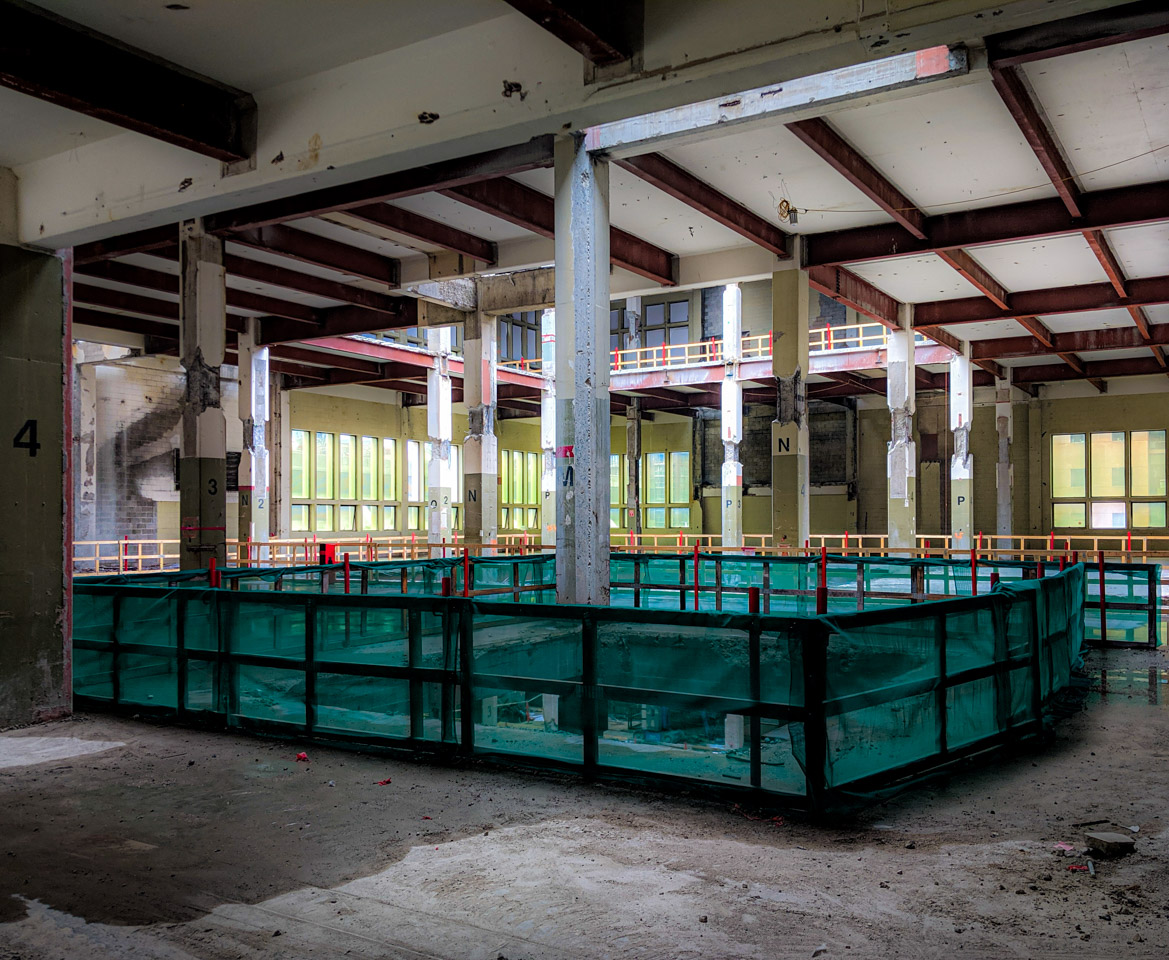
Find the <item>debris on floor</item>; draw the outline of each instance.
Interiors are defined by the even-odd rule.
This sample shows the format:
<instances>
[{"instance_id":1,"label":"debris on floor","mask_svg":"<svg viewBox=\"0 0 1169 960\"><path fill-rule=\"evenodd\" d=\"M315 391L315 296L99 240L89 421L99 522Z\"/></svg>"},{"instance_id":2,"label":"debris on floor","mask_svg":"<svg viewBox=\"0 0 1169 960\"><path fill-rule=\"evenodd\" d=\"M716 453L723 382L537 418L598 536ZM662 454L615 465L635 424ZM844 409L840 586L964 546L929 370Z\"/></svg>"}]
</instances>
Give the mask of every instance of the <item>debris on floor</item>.
<instances>
[{"instance_id":1,"label":"debris on floor","mask_svg":"<svg viewBox=\"0 0 1169 960\"><path fill-rule=\"evenodd\" d=\"M1135 851L1135 841L1132 837L1113 832L1091 832L1085 834L1085 840L1090 850L1102 857L1122 857Z\"/></svg>"}]
</instances>

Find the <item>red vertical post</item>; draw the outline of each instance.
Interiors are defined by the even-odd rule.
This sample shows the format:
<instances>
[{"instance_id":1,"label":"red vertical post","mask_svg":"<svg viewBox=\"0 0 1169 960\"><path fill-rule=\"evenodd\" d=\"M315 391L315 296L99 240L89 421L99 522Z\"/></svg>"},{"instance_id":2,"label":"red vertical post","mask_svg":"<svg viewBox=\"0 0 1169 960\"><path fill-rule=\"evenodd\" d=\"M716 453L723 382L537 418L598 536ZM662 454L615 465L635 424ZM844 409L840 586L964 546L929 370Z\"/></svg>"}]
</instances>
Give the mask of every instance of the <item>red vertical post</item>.
<instances>
[{"instance_id":1,"label":"red vertical post","mask_svg":"<svg viewBox=\"0 0 1169 960\"><path fill-rule=\"evenodd\" d=\"M452 582L450 576L441 577L441 582L440 586L441 596L448 597L452 595Z\"/></svg>"},{"instance_id":2,"label":"red vertical post","mask_svg":"<svg viewBox=\"0 0 1169 960\"><path fill-rule=\"evenodd\" d=\"M1131 553L1132 547L1132 534L1130 529L1126 533L1126 552Z\"/></svg>"},{"instance_id":3,"label":"red vertical post","mask_svg":"<svg viewBox=\"0 0 1169 960\"><path fill-rule=\"evenodd\" d=\"M828 588L827 583L827 546L822 546L820 560L818 566L818 575L816 593L816 612L820 615L827 613Z\"/></svg>"},{"instance_id":4,"label":"red vertical post","mask_svg":"<svg viewBox=\"0 0 1169 960\"><path fill-rule=\"evenodd\" d=\"M699 573L700 567L699 546L696 542L694 546L693 559L694 581L694 610L699 611L699 588L700 582Z\"/></svg>"},{"instance_id":5,"label":"red vertical post","mask_svg":"<svg viewBox=\"0 0 1169 960\"><path fill-rule=\"evenodd\" d=\"M213 588L218 587L218 573L216 567L217 560L213 555L209 561L209 567L208 576L209 586Z\"/></svg>"},{"instance_id":6,"label":"red vertical post","mask_svg":"<svg viewBox=\"0 0 1169 960\"><path fill-rule=\"evenodd\" d=\"M1101 643L1107 643L1106 587L1106 581L1104 551L1100 550L1098 553L1098 564L1100 607L1100 623Z\"/></svg>"},{"instance_id":7,"label":"red vertical post","mask_svg":"<svg viewBox=\"0 0 1169 960\"><path fill-rule=\"evenodd\" d=\"M972 547L970 551L971 581L971 593L972 597L977 595L978 591L978 586L977 579L978 575L977 568L977 549Z\"/></svg>"},{"instance_id":8,"label":"red vertical post","mask_svg":"<svg viewBox=\"0 0 1169 960\"><path fill-rule=\"evenodd\" d=\"M1042 579L1045 575L1045 565L1043 559L1039 558L1036 562L1036 570L1037 578Z\"/></svg>"},{"instance_id":9,"label":"red vertical post","mask_svg":"<svg viewBox=\"0 0 1169 960\"><path fill-rule=\"evenodd\" d=\"M464 546L463 557L463 596L466 597L470 595L470 568L469 553L468 549Z\"/></svg>"},{"instance_id":10,"label":"red vertical post","mask_svg":"<svg viewBox=\"0 0 1169 960\"><path fill-rule=\"evenodd\" d=\"M343 556L343 571L344 593L349 595L350 591L350 556L347 551Z\"/></svg>"},{"instance_id":11,"label":"red vertical post","mask_svg":"<svg viewBox=\"0 0 1169 960\"><path fill-rule=\"evenodd\" d=\"M996 571L992 571L990 578L990 583L992 591L998 584L999 582L999 575Z\"/></svg>"},{"instance_id":12,"label":"red vertical post","mask_svg":"<svg viewBox=\"0 0 1169 960\"><path fill-rule=\"evenodd\" d=\"M1072 551L1071 556L1071 561L1073 565L1078 563L1078 551Z\"/></svg>"},{"instance_id":13,"label":"red vertical post","mask_svg":"<svg viewBox=\"0 0 1169 960\"><path fill-rule=\"evenodd\" d=\"M758 614L760 611L760 587L748 587L748 607L749 613Z\"/></svg>"},{"instance_id":14,"label":"red vertical post","mask_svg":"<svg viewBox=\"0 0 1169 960\"><path fill-rule=\"evenodd\" d=\"M846 555L849 547L849 531L845 530L844 532L843 545L843 551Z\"/></svg>"},{"instance_id":15,"label":"red vertical post","mask_svg":"<svg viewBox=\"0 0 1169 960\"><path fill-rule=\"evenodd\" d=\"M1062 574L1065 568L1066 555L1062 555L1059 559L1059 570Z\"/></svg>"}]
</instances>

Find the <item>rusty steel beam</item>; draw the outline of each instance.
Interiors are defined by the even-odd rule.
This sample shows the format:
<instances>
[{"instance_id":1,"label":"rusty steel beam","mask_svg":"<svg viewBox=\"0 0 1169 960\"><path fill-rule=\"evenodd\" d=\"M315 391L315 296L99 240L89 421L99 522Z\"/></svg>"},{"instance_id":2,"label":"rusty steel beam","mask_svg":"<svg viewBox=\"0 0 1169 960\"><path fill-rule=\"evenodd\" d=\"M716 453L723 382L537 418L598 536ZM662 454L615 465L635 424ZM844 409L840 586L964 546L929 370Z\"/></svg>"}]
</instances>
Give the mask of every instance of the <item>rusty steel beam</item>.
<instances>
[{"instance_id":1,"label":"rusty steel beam","mask_svg":"<svg viewBox=\"0 0 1169 960\"><path fill-rule=\"evenodd\" d=\"M1043 345L1048 348L1053 348L1053 335L1049 328L1037 317L1025 316L1027 317L1015 317L1016 321Z\"/></svg>"},{"instance_id":2,"label":"rusty steel beam","mask_svg":"<svg viewBox=\"0 0 1169 960\"><path fill-rule=\"evenodd\" d=\"M781 259L790 259L787 237L779 228L695 176L660 153L652 153L614 161L617 165L754 243L772 252Z\"/></svg>"},{"instance_id":3,"label":"rusty steel beam","mask_svg":"<svg viewBox=\"0 0 1169 960\"><path fill-rule=\"evenodd\" d=\"M400 261L362 248L279 224L274 224L240 231L226 236L227 241L256 250L264 251L313 265L328 268L347 275L395 286L400 282Z\"/></svg>"},{"instance_id":4,"label":"rusty steel beam","mask_svg":"<svg viewBox=\"0 0 1169 960\"><path fill-rule=\"evenodd\" d=\"M103 34L23 2L0 1L0 85L104 121L230 164L248 158L255 150L257 105L250 94L200 75Z\"/></svg>"},{"instance_id":5,"label":"rusty steel beam","mask_svg":"<svg viewBox=\"0 0 1169 960\"><path fill-rule=\"evenodd\" d=\"M374 203L346 209L344 215L382 227L407 237L467 256L490 265L497 262L498 256L495 243L449 225L425 217L403 208L384 203Z\"/></svg>"},{"instance_id":6,"label":"rusty steel beam","mask_svg":"<svg viewBox=\"0 0 1169 960\"><path fill-rule=\"evenodd\" d=\"M1008 299L1009 295L1002 285L966 251L959 249L939 251L938 256L955 270L984 295L997 305L1005 309L1009 307Z\"/></svg>"},{"instance_id":7,"label":"rusty steel beam","mask_svg":"<svg viewBox=\"0 0 1169 960\"><path fill-rule=\"evenodd\" d=\"M1118 295L1127 297L1126 280L1123 269L1116 258L1106 236L1100 230L1085 230L1082 235L1100 263L1108 279L1112 284Z\"/></svg>"},{"instance_id":8,"label":"rusty steel beam","mask_svg":"<svg viewBox=\"0 0 1169 960\"><path fill-rule=\"evenodd\" d=\"M640 44L644 13L642 0L581 0L562 2L551 0L505 0L511 6L555 37L571 47L596 66L608 66L630 59Z\"/></svg>"},{"instance_id":9,"label":"rusty steel beam","mask_svg":"<svg viewBox=\"0 0 1169 960\"><path fill-rule=\"evenodd\" d=\"M851 272L839 267L812 267L807 270L810 286L830 298L846 305L892 329L899 329L898 313L899 303L892 297Z\"/></svg>"},{"instance_id":10,"label":"rusty steel beam","mask_svg":"<svg viewBox=\"0 0 1169 960\"><path fill-rule=\"evenodd\" d=\"M362 180L301 193L290 197L267 201L205 217L205 227L209 232L227 234L239 230L345 210L352 207L431 192L553 165L553 135L541 135L525 143L382 175Z\"/></svg>"},{"instance_id":11,"label":"rusty steel beam","mask_svg":"<svg viewBox=\"0 0 1169 960\"><path fill-rule=\"evenodd\" d=\"M1058 20L1051 21L986 37L987 51L993 66L1012 66L1163 34L1169 31L1169 7L1161 0L1143 0Z\"/></svg>"},{"instance_id":12,"label":"rusty steel beam","mask_svg":"<svg viewBox=\"0 0 1169 960\"><path fill-rule=\"evenodd\" d=\"M1076 233L1089 229L1102 229L1151 223L1169 220L1169 181L1158 181L1081 193L1078 198L1084 215L1078 219L1070 216L1061 198L1050 198L927 217L925 239L919 239L898 224L883 224L807 235L804 239L805 266L839 265L870 260L914 256L946 250Z\"/></svg>"},{"instance_id":13,"label":"rusty steel beam","mask_svg":"<svg viewBox=\"0 0 1169 960\"><path fill-rule=\"evenodd\" d=\"M83 265L136 253L148 252L177 245L179 236L178 226L174 225L163 226L124 234L103 240L77 245L73 250L74 266Z\"/></svg>"},{"instance_id":14,"label":"rusty steel beam","mask_svg":"<svg viewBox=\"0 0 1169 960\"><path fill-rule=\"evenodd\" d=\"M443 195L550 239L554 236L554 199L511 178L502 177L437 191ZM678 281L678 261L675 255L615 227L610 227L610 258L612 263L646 278L668 286L676 285Z\"/></svg>"},{"instance_id":15,"label":"rusty steel beam","mask_svg":"<svg viewBox=\"0 0 1169 960\"><path fill-rule=\"evenodd\" d=\"M989 358L998 359L1069 353L1077 353L1124 349L1136 349L1149 345L1156 346L1169 344L1169 324L1157 324L1150 329L1151 340L1146 340L1135 327L1114 327L1065 333L1049 333L1051 343L1045 343L1034 337L1021 336L971 341L971 358Z\"/></svg>"},{"instance_id":16,"label":"rusty steel beam","mask_svg":"<svg viewBox=\"0 0 1169 960\"><path fill-rule=\"evenodd\" d=\"M916 238L924 239L926 218L920 209L844 139L821 117L787 123L786 128Z\"/></svg>"},{"instance_id":17,"label":"rusty steel beam","mask_svg":"<svg viewBox=\"0 0 1169 960\"><path fill-rule=\"evenodd\" d=\"M1083 379L1087 380L1117 377L1148 375L1163 375L1163 371L1155 357L1100 361L1088 361L1083 364L1083 374L1062 365L1039 365L1027 367L1014 367L1011 371L1012 383L1039 383Z\"/></svg>"},{"instance_id":18,"label":"rusty steel beam","mask_svg":"<svg viewBox=\"0 0 1169 960\"><path fill-rule=\"evenodd\" d=\"M319 339L323 337L342 336L418 326L418 302L415 298L404 297L395 299L399 305L398 312L392 313L371 310L356 306L346 306L314 311L320 323L313 329L280 317L262 317L257 343L263 345Z\"/></svg>"}]
</instances>

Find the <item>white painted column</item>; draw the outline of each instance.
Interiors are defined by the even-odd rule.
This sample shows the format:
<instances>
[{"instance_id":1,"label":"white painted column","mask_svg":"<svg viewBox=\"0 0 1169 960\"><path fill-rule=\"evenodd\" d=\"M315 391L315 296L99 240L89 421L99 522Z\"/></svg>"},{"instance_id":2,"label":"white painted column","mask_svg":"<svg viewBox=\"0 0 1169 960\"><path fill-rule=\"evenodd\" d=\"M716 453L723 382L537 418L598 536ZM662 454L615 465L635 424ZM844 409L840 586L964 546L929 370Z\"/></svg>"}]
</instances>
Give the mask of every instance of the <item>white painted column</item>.
<instances>
[{"instance_id":1,"label":"white painted column","mask_svg":"<svg viewBox=\"0 0 1169 960\"><path fill-rule=\"evenodd\" d=\"M1010 536L1013 532L1013 468L1011 460L1011 446L1013 438L1013 410L1010 368L1004 368L1006 379L995 379L996 401L995 407L998 444L998 453L996 465L996 533L1000 536Z\"/></svg>"},{"instance_id":2,"label":"white painted column","mask_svg":"<svg viewBox=\"0 0 1169 960\"><path fill-rule=\"evenodd\" d=\"M180 224L180 359L186 382L181 418L182 438L180 465L180 566L184 569L206 568L213 557L221 567L226 561L226 422L221 403L221 367L224 361L226 294L222 239L204 234L200 219Z\"/></svg>"},{"instance_id":3,"label":"white painted column","mask_svg":"<svg viewBox=\"0 0 1169 960\"><path fill-rule=\"evenodd\" d=\"M810 534L809 465L809 438L806 397L806 380L809 370L809 286L806 272L795 269L774 272L772 279L772 358L777 387L777 416L772 425L772 522L773 542L778 547L802 547ZM799 237L792 236L792 261L799 263L801 246Z\"/></svg>"},{"instance_id":4,"label":"white painted column","mask_svg":"<svg viewBox=\"0 0 1169 960\"><path fill-rule=\"evenodd\" d=\"M452 388L449 366L451 336L449 327L433 327L426 330L428 349L435 354L435 366L427 372L427 429L431 452L428 469L428 538L431 545L451 544L452 540L451 506L452 472L450 448L452 436Z\"/></svg>"},{"instance_id":5,"label":"white painted column","mask_svg":"<svg viewBox=\"0 0 1169 960\"><path fill-rule=\"evenodd\" d=\"M973 413L973 367L970 356L970 344L966 342L962 352L951 357L949 375L949 397L950 423L954 444L950 467L952 545L954 549L971 549L974 536L973 481L973 459L970 449L970 435Z\"/></svg>"},{"instance_id":6,"label":"white painted column","mask_svg":"<svg viewBox=\"0 0 1169 960\"><path fill-rule=\"evenodd\" d=\"M915 405L915 360L912 324L913 304L902 304L899 310L900 330L890 333L888 340L887 403L891 418L891 437L888 447L887 463L888 479L888 542L890 549L916 548L916 475L917 453L913 436Z\"/></svg>"},{"instance_id":7,"label":"white painted column","mask_svg":"<svg viewBox=\"0 0 1169 960\"><path fill-rule=\"evenodd\" d=\"M740 456L743 428L743 395L742 386L738 379L742 347L742 299L740 286L736 283L724 286L722 306L724 374L721 385L721 436L724 448L721 483L722 489L722 547L741 548L743 544L743 514L742 485L743 469Z\"/></svg>"},{"instance_id":8,"label":"white painted column","mask_svg":"<svg viewBox=\"0 0 1169 960\"><path fill-rule=\"evenodd\" d=\"M589 156L583 134L575 133L558 137L555 146L555 310L558 346L556 359L557 549L557 593L559 602L608 605L610 537L609 508L610 435L609 364L610 259L609 250L609 176L607 162Z\"/></svg>"},{"instance_id":9,"label":"white painted column","mask_svg":"<svg viewBox=\"0 0 1169 960\"><path fill-rule=\"evenodd\" d=\"M465 531L466 542L473 544L495 543L498 536L498 450L495 432L497 390L497 343L498 317L483 313L469 313L464 326L464 399L468 414L468 431L463 448Z\"/></svg>"},{"instance_id":10,"label":"white painted column","mask_svg":"<svg viewBox=\"0 0 1169 960\"><path fill-rule=\"evenodd\" d=\"M247 329L238 335L238 366L239 374L238 411L242 426L243 443L239 468L238 540L242 543L268 542L269 537L270 483L269 460L266 435L270 415L269 376L269 348L254 343L258 320L247 320ZM252 560L264 559L260 553L252 552Z\"/></svg>"},{"instance_id":11,"label":"white painted column","mask_svg":"<svg viewBox=\"0 0 1169 960\"><path fill-rule=\"evenodd\" d=\"M557 542L556 453L555 449L556 423L556 329L555 310L544 309L541 318L541 371L546 379L541 398L540 431L540 442L542 451L540 516L541 526L541 545L554 548Z\"/></svg>"}]
</instances>

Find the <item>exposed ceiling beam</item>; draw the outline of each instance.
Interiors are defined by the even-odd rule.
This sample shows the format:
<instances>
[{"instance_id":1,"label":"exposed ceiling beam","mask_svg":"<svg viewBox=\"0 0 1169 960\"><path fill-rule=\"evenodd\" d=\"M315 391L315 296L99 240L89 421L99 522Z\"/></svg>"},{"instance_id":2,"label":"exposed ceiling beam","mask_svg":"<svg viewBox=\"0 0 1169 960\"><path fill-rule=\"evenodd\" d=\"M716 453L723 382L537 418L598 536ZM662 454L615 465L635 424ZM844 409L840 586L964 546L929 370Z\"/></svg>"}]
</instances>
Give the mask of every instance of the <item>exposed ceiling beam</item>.
<instances>
[{"instance_id":1,"label":"exposed ceiling beam","mask_svg":"<svg viewBox=\"0 0 1169 960\"><path fill-rule=\"evenodd\" d=\"M1083 379L1103 379L1117 377L1147 375L1163 375L1163 370L1154 357L1099 361L1088 361L1083 364L1084 371L1082 375L1068 367L1063 365L1041 365L1012 367L1011 374L1013 384L1050 382Z\"/></svg>"},{"instance_id":2,"label":"exposed ceiling beam","mask_svg":"<svg viewBox=\"0 0 1169 960\"><path fill-rule=\"evenodd\" d=\"M1127 296L1126 283L1124 272L1115 256L1106 236L1100 230L1088 230L1083 232L1084 238L1087 242L1100 263L1103 270L1119 296Z\"/></svg>"},{"instance_id":3,"label":"exposed ceiling beam","mask_svg":"<svg viewBox=\"0 0 1169 960\"><path fill-rule=\"evenodd\" d=\"M777 227L736 201L727 196L659 153L651 153L625 159L618 159L614 163L754 243L769 250L782 260L791 258L786 234Z\"/></svg>"},{"instance_id":4,"label":"exposed ceiling beam","mask_svg":"<svg viewBox=\"0 0 1169 960\"><path fill-rule=\"evenodd\" d=\"M922 240L926 235L924 231L926 217L909 198L902 193L854 148L849 144L821 117L788 123L786 127L822 159L914 236Z\"/></svg>"},{"instance_id":5,"label":"exposed ceiling beam","mask_svg":"<svg viewBox=\"0 0 1169 960\"><path fill-rule=\"evenodd\" d=\"M73 258L75 266L137 253L148 252L176 245L180 236L177 225L168 225L162 226L120 235L103 240L77 245L73 250Z\"/></svg>"},{"instance_id":6,"label":"exposed ceiling beam","mask_svg":"<svg viewBox=\"0 0 1169 960\"><path fill-rule=\"evenodd\" d=\"M75 324L84 324L105 329L134 333L150 337L173 339L179 334L177 324L157 320L111 313L75 305L72 309L72 319Z\"/></svg>"},{"instance_id":7,"label":"exposed ceiling beam","mask_svg":"<svg viewBox=\"0 0 1169 960\"><path fill-rule=\"evenodd\" d=\"M451 226L420 215L406 209L383 203L376 203L349 208L344 211L346 216L379 226L404 236L448 250L466 255L490 265L496 263L498 256L495 243Z\"/></svg>"},{"instance_id":8,"label":"exposed ceiling beam","mask_svg":"<svg viewBox=\"0 0 1169 960\"><path fill-rule=\"evenodd\" d=\"M959 249L939 251L938 256L966 279L972 285L997 305L1003 308L1008 308L1008 293L1002 285L966 251Z\"/></svg>"},{"instance_id":9,"label":"exposed ceiling beam","mask_svg":"<svg viewBox=\"0 0 1169 960\"><path fill-rule=\"evenodd\" d=\"M382 175L350 183L327 187L212 215L205 218L205 227L209 232L223 233L345 210L352 207L440 190L553 165L553 135L541 135L525 143Z\"/></svg>"},{"instance_id":10,"label":"exposed ceiling beam","mask_svg":"<svg viewBox=\"0 0 1169 960\"><path fill-rule=\"evenodd\" d=\"M928 217L926 221L926 239L919 239L898 224L883 224L804 236L804 257L806 266L836 265L880 259L914 256L944 250L1083 232L1087 230L1136 225L1169 220L1169 181L1158 181L1097 191L1083 192L1078 196L1084 216L1078 219L1070 216L1061 198L1051 198Z\"/></svg>"},{"instance_id":11,"label":"exposed ceiling beam","mask_svg":"<svg viewBox=\"0 0 1169 960\"><path fill-rule=\"evenodd\" d=\"M1169 7L1161 0L1144 0L1138 2L1121 5L986 37L988 53L992 65L1007 66L1030 62L1162 34L1169 32Z\"/></svg>"},{"instance_id":12,"label":"exposed ceiling beam","mask_svg":"<svg viewBox=\"0 0 1169 960\"><path fill-rule=\"evenodd\" d=\"M365 249L278 224L240 231L229 235L226 240L252 249L265 251L360 278L395 286L400 282L400 261Z\"/></svg>"},{"instance_id":13,"label":"exposed ceiling beam","mask_svg":"<svg viewBox=\"0 0 1169 960\"><path fill-rule=\"evenodd\" d=\"M859 375L847 372L823 373L826 378L835 382L853 386L862 392L885 395L885 381L882 377L880 382L870 382L870 379Z\"/></svg>"},{"instance_id":14,"label":"exposed ceiling beam","mask_svg":"<svg viewBox=\"0 0 1169 960\"><path fill-rule=\"evenodd\" d=\"M437 191L444 195L542 236L550 238L554 236L554 199L513 179L502 177ZM675 285L678 281L678 262L676 256L646 241L633 236L615 227L610 227L610 258L612 263L664 285Z\"/></svg>"},{"instance_id":15,"label":"exposed ceiling beam","mask_svg":"<svg viewBox=\"0 0 1169 960\"><path fill-rule=\"evenodd\" d=\"M278 317L264 317L261 321L257 344L286 343L335 336L343 336L419 326L418 300L408 297L396 298L396 312L390 313L370 310L356 306L345 306L315 311L320 323L315 329L308 329L303 325Z\"/></svg>"},{"instance_id":16,"label":"exposed ceiling beam","mask_svg":"<svg viewBox=\"0 0 1169 960\"><path fill-rule=\"evenodd\" d=\"M1045 343L1037 338L1024 336L999 338L971 341L971 354L973 358L1017 358L1049 354L1074 353L1124 349L1136 349L1150 344L1135 327L1112 327L1102 329L1060 333L1047 333L1051 342ZM1169 345L1169 324L1158 324L1151 328L1151 346Z\"/></svg>"},{"instance_id":17,"label":"exposed ceiling beam","mask_svg":"<svg viewBox=\"0 0 1169 960\"><path fill-rule=\"evenodd\" d=\"M644 15L643 0L518 0L506 0L512 7L575 50L596 66L607 66L630 59L640 45Z\"/></svg>"},{"instance_id":18,"label":"exposed ceiling beam","mask_svg":"<svg viewBox=\"0 0 1169 960\"><path fill-rule=\"evenodd\" d=\"M863 314L892 329L900 329L898 314L899 302L860 277L840 267L831 266L827 267L814 267L807 270L810 285L819 292Z\"/></svg>"},{"instance_id":19,"label":"exposed ceiling beam","mask_svg":"<svg viewBox=\"0 0 1169 960\"><path fill-rule=\"evenodd\" d=\"M1052 348L1054 341L1053 335L1049 328L1037 317L1016 317L1015 320L1045 347Z\"/></svg>"},{"instance_id":20,"label":"exposed ceiling beam","mask_svg":"<svg viewBox=\"0 0 1169 960\"><path fill-rule=\"evenodd\" d=\"M255 152L256 106L251 94L220 83L26 3L0 0L0 85L230 164L247 158Z\"/></svg>"}]
</instances>

